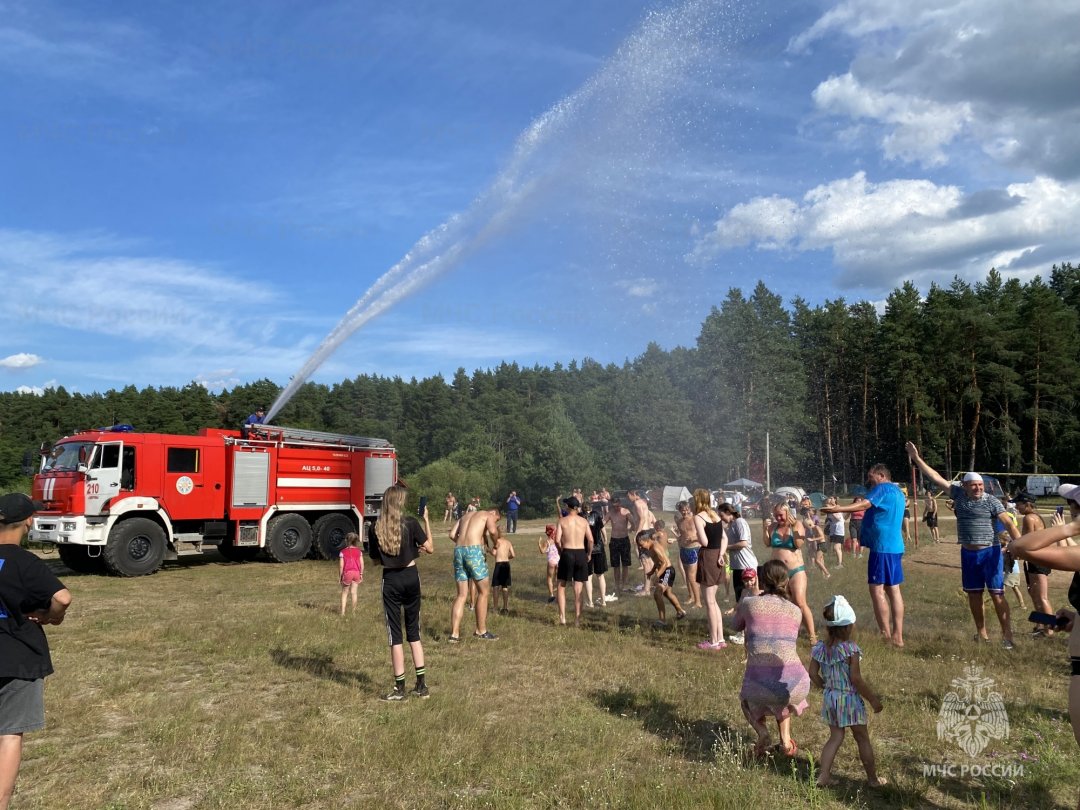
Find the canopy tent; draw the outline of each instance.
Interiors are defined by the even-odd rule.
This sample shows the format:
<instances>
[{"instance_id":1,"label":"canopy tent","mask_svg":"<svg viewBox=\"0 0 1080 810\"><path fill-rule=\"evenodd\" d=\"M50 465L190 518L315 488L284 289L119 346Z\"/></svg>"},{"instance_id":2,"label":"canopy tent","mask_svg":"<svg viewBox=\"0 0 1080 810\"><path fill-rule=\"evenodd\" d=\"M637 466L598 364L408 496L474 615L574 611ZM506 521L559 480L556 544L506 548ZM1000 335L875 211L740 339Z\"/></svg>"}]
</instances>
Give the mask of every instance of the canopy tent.
<instances>
[{"instance_id":1,"label":"canopy tent","mask_svg":"<svg viewBox=\"0 0 1080 810\"><path fill-rule=\"evenodd\" d=\"M728 482L724 484L724 488L751 489L762 489L762 484L746 478L740 478L733 481Z\"/></svg>"}]
</instances>

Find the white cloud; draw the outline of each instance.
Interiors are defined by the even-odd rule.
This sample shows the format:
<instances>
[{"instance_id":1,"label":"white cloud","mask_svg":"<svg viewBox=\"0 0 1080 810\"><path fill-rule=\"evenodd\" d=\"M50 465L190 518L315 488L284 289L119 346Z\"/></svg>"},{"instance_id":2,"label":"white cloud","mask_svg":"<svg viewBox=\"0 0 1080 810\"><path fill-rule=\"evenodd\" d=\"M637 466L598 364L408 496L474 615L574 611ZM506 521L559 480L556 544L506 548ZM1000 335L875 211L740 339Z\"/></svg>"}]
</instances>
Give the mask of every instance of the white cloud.
<instances>
[{"instance_id":1,"label":"white cloud","mask_svg":"<svg viewBox=\"0 0 1080 810\"><path fill-rule=\"evenodd\" d=\"M930 166L947 162L943 148L955 139L972 116L968 103L941 104L925 98L878 91L864 86L850 73L823 81L813 92L813 99L818 108L830 114L875 120L888 125L891 129L881 140L882 150L887 158L911 162L917 161Z\"/></svg>"},{"instance_id":2,"label":"white cloud","mask_svg":"<svg viewBox=\"0 0 1080 810\"><path fill-rule=\"evenodd\" d=\"M846 74L823 81L813 95L820 110L827 115L873 121L881 128L880 147L887 157L936 165L949 159L946 147L972 144L992 160L1060 179L1080 177L1080 81L1080 50L1074 42L1080 26L1080 5L1071 0L1042 0L1034 4L959 0L946 4L931 0L897 3L886 0L848 0L830 10L791 42L788 49L797 54L837 33L855 40L856 54Z\"/></svg>"},{"instance_id":3,"label":"white cloud","mask_svg":"<svg viewBox=\"0 0 1080 810\"><path fill-rule=\"evenodd\" d=\"M1080 251L1080 234L1074 225L1080 218L1080 182L1064 183L1045 177L1008 186L999 192L987 191L966 195L957 186L937 185L927 180L896 180L874 184L863 173L821 185L807 192L801 201L778 198L758 198L734 207L696 244L693 257L704 261L723 250L751 246L759 250L830 251L841 272L838 282L843 287L888 288L899 278L947 281L954 275L982 277L992 265L1004 272L1031 274Z\"/></svg>"},{"instance_id":4,"label":"white cloud","mask_svg":"<svg viewBox=\"0 0 1080 810\"><path fill-rule=\"evenodd\" d=\"M504 329L493 335L491 329L429 324L423 330L408 334L393 336L382 329L368 331L366 350L376 353L391 353L412 354L437 360L444 358L459 361L501 361L506 358L521 357L530 357L552 351L548 341L541 335L531 335Z\"/></svg>"},{"instance_id":5,"label":"white cloud","mask_svg":"<svg viewBox=\"0 0 1080 810\"><path fill-rule=\"evenodd\" d=\"M621 279L615 282L616 286L623 290L629 297L640 298L650 298L656 295L660 288L660 284L656 279L645 277L639 277L631 279Z\"/></svg>"},{"instance_id":6,"label":"white cloud","mask_svg":"<svg viewBox=\"0 0 1080 810\"><path fill-rule=\"evenodd\" d=\"M199 373L193 378L194 382L211 391L219 391L240 385L242 381L237 375L236 368L226 368L222 369L216 369L203 373Z\"/></svg>"},{"instance_id":7,"label":"white cloud","mask_svg":"<svg viewBox=\"0 0 1080 810\"><path fill-rule=\"evenodd\" d=\"M57 13L45 3L8 8L0 29L0 72L78 84L105 94L192 111L221 113L233 110L244 99L262 94L267 90L264 84L248 79L238 79L235 72L215 71L212 54L178 45L182 40L163 39L153 30L123 18L107 18L101 15L82 19L70 12Z\"/></svg>"},{"instance_id":8,"label":"white cloud","mask_svg":"<svg viewBox=\"0 0 1080 810\"><path fill-rule=\"evenodd\" d=\"M7 357L0 359L0 367L11 369L26 369L31 368L43 362L41 357L35 354L27 353L24 352L11 355Z\"/></svg>"},{"instance_id":9,"label":"white cloud","mask_svg":"<svg viewBox=\"0 0 1080 810\"><path fill-rule=\"evenodd\" d=\"M286 299L278 288L261 279L246 279L216 267L154 254L138 243L101 233L58 234L0 229L0 278L4 279L6 296L0 301L0 317L17 326L28 356L49 357L49 366L68 388L72 379L92 379L115 387L148 380L161 384L181 384L195 380L212 387L236 385L235 379L288 378L307 356L298 345L311 332L321 335L332 326L333 312L310 311L299 302ZM233 374L218 373L214 370L231 369Z\"/></svg>"},{"instance_id":10,"label":"white cloud","mask_svg":"<svg viewBox=\"0 0 1080 810\"><path fill-rule=\"evenodd\" d=\"M132 243L99 234L70 235L0 230L0 274L7 278L7 295L0 309L12 322L44 324L50 328L139 340L164 340L179 346L214 346L257 343L254 333L263 328L276 297L275 291L261 283L232 278L215 269L168 257L126 255L117 251L129 249Z\"/></svg>"},{"instance_id":11,"label":"white cloud","mask_svg":"<svg viewBox=\"0 0 1080 810\"><path fill-rule=\"evenodd\" d=\"M46 389L42 387L34 387L22 385L15 389L16 393L40 396L44 395Z\"/></svg>"}]
</instances>

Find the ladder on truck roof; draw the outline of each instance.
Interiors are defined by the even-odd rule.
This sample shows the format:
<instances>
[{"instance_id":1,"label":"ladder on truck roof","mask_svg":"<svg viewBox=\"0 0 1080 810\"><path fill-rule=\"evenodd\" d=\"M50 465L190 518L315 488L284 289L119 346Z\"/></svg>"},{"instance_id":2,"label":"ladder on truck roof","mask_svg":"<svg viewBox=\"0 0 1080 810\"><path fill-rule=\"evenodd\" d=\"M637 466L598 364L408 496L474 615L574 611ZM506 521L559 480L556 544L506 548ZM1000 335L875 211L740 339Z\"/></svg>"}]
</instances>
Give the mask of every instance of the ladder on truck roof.
<instances>
[{"instance_id":1,"label":"ladder on truck roof","mask_svg":"<svg viewBox=\"0 0 1080 810\"><path fill-rule=\"evenodd\" d=\"M334 433L261 424L250 426L249 440L254 439L277 440L284 444L322 446L338 446L369 449L394 449L388 440L368 437L352 436Z\"/></svg>"}]
</instances>

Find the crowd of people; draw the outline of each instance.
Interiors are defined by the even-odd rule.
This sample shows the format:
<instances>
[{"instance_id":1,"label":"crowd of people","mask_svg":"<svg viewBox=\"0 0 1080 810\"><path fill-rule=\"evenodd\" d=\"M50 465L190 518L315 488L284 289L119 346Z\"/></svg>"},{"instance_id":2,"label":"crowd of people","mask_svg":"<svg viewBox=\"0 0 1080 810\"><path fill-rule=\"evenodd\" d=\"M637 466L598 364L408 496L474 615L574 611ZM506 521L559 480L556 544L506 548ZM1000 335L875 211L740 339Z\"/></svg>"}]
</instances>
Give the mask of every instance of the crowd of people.
<instances>
[{"instance_id":1,"label":"crowd of people","mask_svg":"<svg viewBox=\"0 0 1080 810\"><path fill-rule=\"evenodd\" d=\"M746 665L739 698L745 717L756 736L754 753L796 755L790 720L807 710L811 684L822 690L821 717L831 731L819 758L818 784L831 785L834 760L849 728L870 785L881 785L868 732L868 709L880 713L883 703L862 675L860 649L854 638L855 612L843 595L833 595L820 613L826 635L820 640L807 589L808 565L823 581L831 577L825 556L830 549L842 568L845 542L856 559L867 553L867 586L879 637L899 650L904 648L904 522L908 517L908 501L883 464L868 469L869 490L844 505L830 497L818 511L806 498L795 506L785 499L774 503L763 518L762 537L768 560L757 559L748 522L733 503L714 504L709 490L695 489L692 499L678 502L672 528L654 514L642 493L631 490L624 501L604 490L585 501L579 489L559 502L560 517L538 540L547 570L548 603L556 603L560 625L568 624L567 586L572 590L573 624L580 625L585 607L604 607L627 593L655 599L658 628L668 625L668 607L679 622L693 609L704 609L708 634L696 648L719 652L732 643L745 645ZM1064 485L1059 492L1068 505L1068 518L1059 510L1048 527L1035 509L1035 498L1022 491L1015 496L1015 511L987 492L980 474L971 471L952 484L924 460L915 445L907 442L906 453L925 479L947 493L956 521L962 580L973 622L975 643L990 642L983 602L988 593L1006 651L1015 647L1005 587L1022 560L1032 603L1040 615L1033 636L1072 632L1080 605L1080 549L1071 538L1080 535L1080 486ZM42 625L61 623L72 596L39 559L19 546L39 505L20 495L0 496L0 607L0 703L0 810L8 805L21 758L22 734L44 726L42 679L53 672ZM405 512L407 488L396 484L384 491L379 518L368 526L367 548L372 562L382 568L381 593L393 679L387 702L407 698L404 646L408 641L415 677L412 697L429 697L420 622L422 595L416 559L435 550L427 507L417 518ZM456 594L451 609L449 643L459 643L467 603L473 616L475 639L497 641L487 625L492 590L504 616L509 610L515 549L508 535L515 533L521 500L512 491L505 501L485 509L475 500L464 511L448 492L444 520L449 523ZM338 565L343 616L365 574L359 534L349 534ZM1054 611L1047 594L1047 579L1054 570L1074 572L1067 607ZM1070 681L1069 710L1075 736L1080 743L1080 681ZM1072 677L1080 676L1080 632L1069 637ZM726 633L719 590L734 598ZM806 665L796 645L803 632L811 645ZM685 585L685 606L675 590L678 569ZM772 747L769 720L777 725L779 743ZM926 523L937 532L936 502ZM615 587L608 591L609 552ZM641 571L641 582L631 584L634 569Z\"/></svg>"},{"instance_id":2,"label":"crowd of people","mask_svg":"<svg viewBox=\"0 0 1080 810\"><path fill-rule=\"evenodd\" d=\"M846 556L866 559L868 591L879 636L897 649L904 649L904 584L905 522L910 520L909 500L883 464L868 469L869 491L842 504L832 496L817 510L807 497L792 505L786 499L773 503L763 518L763 540L769 558L761 563L755 554L749 524L733 503L716 504L708 490L695 490L692 499L677 503L671 530L654 514L642 492L630 491L624 500L598 490L586 501L579 490L560 501L560 517L538 540L547 570L548 601L557 604L559 624L569 624L566 588L571 588L574 625L580 624L584 607L601 607L628 593L654 598L659 628L668 625L670 608L679 622L693 609L704 609L708 634L696 647L710 651L724 650L731 642L745 644L746 666L739 701L756 738L754 752L794 755L799 748L791 733L791 719L805 712L812 684L822 690L821 717L831 731L819 759L818 784L832 784L832 765L849 728L870 785L881 785L868 730L868 713L882 711L882 702L862 674L860 649L853 637L856 615L843 595L834 595L816 616L807 594L808 567L823 580L830 578L829 555L841 569ZM988 594L1001 628L1001 645L1008 651L1015 647L1005 592L1009 576L1023 559L1033 606L1047 616L1034 635L1071 631L1076 613L1069 608L1053 612L1045 582L1053 569L1080 571L1080 552L1067 543L1080 532L1080 487L1062 487L1073 519L1057 518L1045 527L1028 493L1017 494L1014 512L985 491L980 475L968 472L954 485L927 464L910 442L906 452L928 481L946 492L956 519L963 588L967 595L977 643L990 640L982 607ZM499 528L503 504L460 516L450 533L455 542L455 576L476 582L475 637L494 638L484 627L486 608L486 567L457 565L458 556L483 560L482 552L467 550L482 543L507 567L514 553ZM1080 684L1070 689L1070 712L1080 742ZM934 541L939 542L936 498L923 514ZM734 594L727 633L718 593ZM1071 639L1073 675L1080 674L1080 636ZM811 643L807 663L800 657L796 643L803 632ZM1069 596L1074 608L1080 607L1080 579L1077 575ZM460 616L456 600L451 641L457 641ZM609 593L606 582L609 551L615 586ZM685 586L685 604L676 592L677 570ZM779 743L772 747L769 720L776 722ZM503 605L505 611L510 589L507 569ZM640 583L631 584L633 567L641 572ZM823 621L826 635L819 640L817 629ZM395 680L403 671L394 657ZM593 602L594 581L601 596Z\"/></svg>"}]
</instances>

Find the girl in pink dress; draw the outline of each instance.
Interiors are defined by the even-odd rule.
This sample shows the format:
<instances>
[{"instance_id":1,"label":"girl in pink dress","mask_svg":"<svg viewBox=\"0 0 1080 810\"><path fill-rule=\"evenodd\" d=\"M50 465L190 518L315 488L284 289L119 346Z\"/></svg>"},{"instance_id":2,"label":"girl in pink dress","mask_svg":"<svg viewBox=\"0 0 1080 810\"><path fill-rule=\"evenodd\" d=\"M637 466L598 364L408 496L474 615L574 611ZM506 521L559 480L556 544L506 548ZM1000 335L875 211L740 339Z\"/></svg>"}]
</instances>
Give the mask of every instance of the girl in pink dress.
<instances>
[{"instance_id":1,"label":"girl in pink dress","mask_svg":"<svg viewBox=\"0 0 1080 810\"><path fill-rule=\"evenodd\" d=\"M363 574L363 562L361 550L359 546L359 535L353 531L346 535L346 544L339 555L339 574L341 589L341 598L340 615L345 616L347 600L351 594L352 609L355 614L357 603L357 594L358 584L362 582Z\"/></svg>"}]
</instances>

